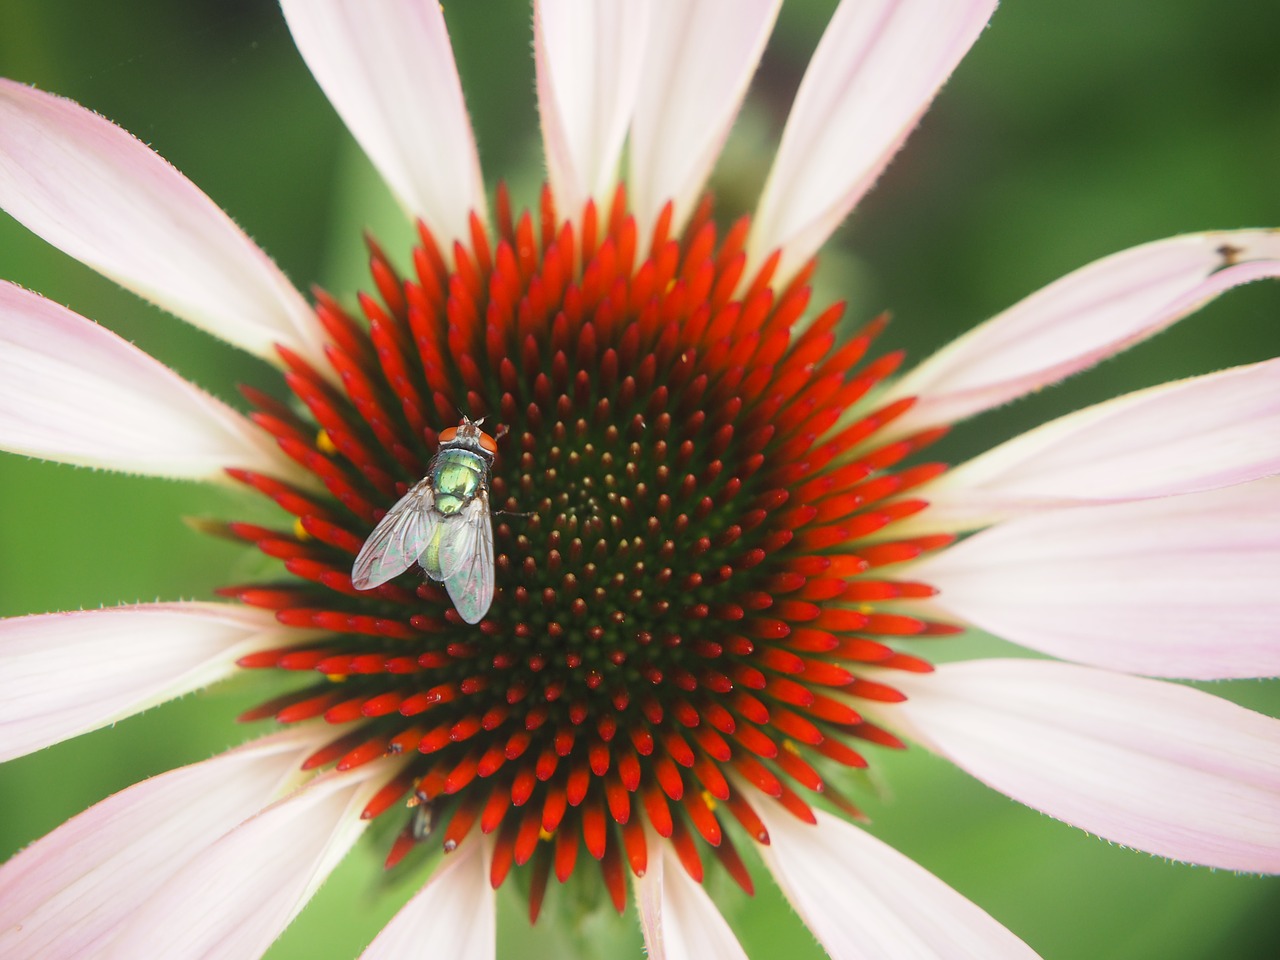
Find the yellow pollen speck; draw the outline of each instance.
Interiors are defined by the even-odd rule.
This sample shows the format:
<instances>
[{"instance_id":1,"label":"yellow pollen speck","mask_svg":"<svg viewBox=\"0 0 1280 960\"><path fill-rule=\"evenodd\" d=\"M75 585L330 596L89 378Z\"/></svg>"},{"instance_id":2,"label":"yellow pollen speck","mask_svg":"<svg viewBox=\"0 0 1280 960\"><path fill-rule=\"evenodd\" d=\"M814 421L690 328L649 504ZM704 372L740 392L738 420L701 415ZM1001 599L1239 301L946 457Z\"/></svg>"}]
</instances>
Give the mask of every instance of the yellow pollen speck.
<instances>
[{"instance_id":1,"label":"yellow pollen speck","mask_svg":"<svg viewBox=\"0 0 1280 960\"><path fill-rule=\"evenodd\" d=\"M337 448L326 430L321 429L316 436L316 445L319 450L327 455L332 456L338 452Z\"/></svg>"},{"instance_id":2,"label":"yellow pollen speck","mask_svg":"<svg viewBox=\"0 0 1280 960\"><path fill-rule=\"evenodd\" d=\"M338 674L327 674L326 678L332 682L339 683L348 681L348 675Z\"/></svg>"},{"instance_id":3,"label":"yellow pollen speck","mask_svg":"<svg viewBox=\"0 0 1280 960\"><path fill-rule=\"evenodd\" d=\"M710 811L714 812L718 806L718 802L714 796L710 794L710 792L704 789L700 795Z\"/></svg>"},{"instance_id":4,"label":"yellow pollen speck","mask_svg":"<svg viewBox=\"0 0 1280 960\"><path fill-rule=\"evenodd\" d=\"M872 604L863 603L858 606L858 612L867 615L874 613L876 608Z\"/></svg>"},{"instance_id":5,"label":"yellow pollen speck","mask_svg":"<svg viewBox=\"0 0 1280 960\"><path fill-rule=\"evenodd\" d=\"M310 534L306 530L300 517L294 520L292 527L293 532L296 538L300 540L307 540L312 539Z\"/></svg>"},{"instance_id":6,"label":"yellow pollen speck","mask_svg":"<svg viewBox=\"0 0 1280 960\"><path fill-rule=\"evenodd\" d=\"M784 738L782 742L782 748L795 755L800 755L800 750L792 740Z\"/></svg>"},{"instance_id":7,"label":"yellow pollen speck","mask_svg":"<svg viewBox=\"0 0 1280 960\"><path fill-rule=\"evenodd\" d=\"M541 841L548 842L554 839L555 834L546 830L545 828L540 828L538 836Z\"/></svg>"}]
</instances>

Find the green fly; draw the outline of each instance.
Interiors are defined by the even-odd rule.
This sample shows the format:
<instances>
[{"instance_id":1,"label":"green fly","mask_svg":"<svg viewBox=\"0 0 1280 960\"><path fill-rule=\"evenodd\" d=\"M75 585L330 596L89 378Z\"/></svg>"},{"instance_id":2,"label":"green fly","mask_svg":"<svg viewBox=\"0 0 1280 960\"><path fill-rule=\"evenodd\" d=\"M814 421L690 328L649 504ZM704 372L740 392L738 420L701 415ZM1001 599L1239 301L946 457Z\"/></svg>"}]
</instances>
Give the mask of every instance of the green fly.
<instances>
[{"instance_id":1,"label":"green fly","mask_svg":"<svg viewBox=\"0 0 1280 960\"><path fill-rule=\"evenodd\" d=\"M417 482L383 517L363 545L353 565L352 582L358 590L372 589L405 571L417 562L431 579L443 582L459 615L468 623L478 623L488 611L494 595L494 553L488 479L498 449L494 438L480 430L479 423L464 417L459 426L442 431L439 448L424 478Z\"/></svg>"}]
</instances>

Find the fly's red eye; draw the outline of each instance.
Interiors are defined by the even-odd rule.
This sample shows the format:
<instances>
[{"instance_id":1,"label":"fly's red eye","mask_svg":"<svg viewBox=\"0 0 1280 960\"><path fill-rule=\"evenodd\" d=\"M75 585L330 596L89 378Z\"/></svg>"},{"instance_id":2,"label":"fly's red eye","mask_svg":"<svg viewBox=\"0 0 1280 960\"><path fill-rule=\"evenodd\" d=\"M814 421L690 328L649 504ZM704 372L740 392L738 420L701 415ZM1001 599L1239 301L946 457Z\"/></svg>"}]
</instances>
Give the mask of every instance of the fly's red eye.
<instances>
[{"instance_id":1,"label":"fly's red eye","mask_svg":"<svg viewBox=\"0 0 1280 960\"><path fill-rule=\"evenodd\" d=\"M439 443L445 443L455 440L457 433L457 427L452 427L446 429L439 434Z\"/></svg>"},{"instance_id":2,"label":"fly's red eye","mask_svg":"<svg viewBox=\"0 0 1280 960\"><path fill-rule=\"evenodd\" d=\"M497 454L497 447L495 439L486 433L480 431L479 436L479 441L482 448L486 451L493 454Z\"/></svg>"}]
</instances>

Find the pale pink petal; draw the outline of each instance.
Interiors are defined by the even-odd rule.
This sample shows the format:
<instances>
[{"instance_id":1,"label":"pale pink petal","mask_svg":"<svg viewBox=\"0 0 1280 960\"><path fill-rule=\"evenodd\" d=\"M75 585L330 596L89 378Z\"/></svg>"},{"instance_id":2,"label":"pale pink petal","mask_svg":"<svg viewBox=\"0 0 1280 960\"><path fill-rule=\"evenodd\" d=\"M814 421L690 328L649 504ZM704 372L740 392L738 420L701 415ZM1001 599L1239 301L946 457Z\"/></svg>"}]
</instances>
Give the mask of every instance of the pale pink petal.
<instances>
[{"instance_id":1,"label":"pale pink petal","mask_svg":"<svg viewBox=\"0 0 1280 960\"><path fill-rule=\"evenodd\" d=\"M783 283L816 252L886 167L937 92L982 31L996 6L995 0L843 0L827 29L800 86L754 221L748 249L751 262L757 265L777 247L784 251L775 282Z\"/></svg>"},{"instance_id":2,"label":"pale pink petal","mask_svg":"<svg viewBox=\"0 0 1280 960\"><path fill-rule=\"evenodd\" d=\"M747 956L721 914L701 885L690 878L669 843L652 831L647 831L648 860L645 875L634 878L637 905L647 956L651 960L747 960Z\"/></svg>"},{"instance_id":3,"label":"pale pink petal","mask_svg":"<svg viewBox=\"0 0 1280 960\"><path fill-rule=\"evenodd\" d=\"M771 844L758 848L778 885L832 960L887 960L904 957L945 960L1012 958L1035 958L1035 953L985 912L905 856L863 830L825 812L817 811L817 826L802 822L772 800L751 798L768 831Z\"/></svg>"},{"instance_id":4,"label":"pale pink petal","mask_svg":"<svg viewBox=\"0 0 1280 960\"><path fill-rule=\"evenodd\" d=\"M1154 676L1212 679L1278 676L1280 665L1280 480L1264 480L1212 492L1026 517L986 530L913 566L911 575L941 590L934 602L947 614L1019 644L1065 659Z\"/></svg>"},{"instance_id":5,"label":"pale pink petal","mask_svg":"<svg viewBox=\"0 0 1280 960\"><path fill-rule=\"evenodd\" d=\"M1239 871L1280 873L1280 722L1206 693L1177 684L1068 664L1035 660L982 660L942 665L929 675L894 672L892 683L910 699L875 711L879 718L1013 799L1109 840L1172 859Z\"/></svg>"},{"instance_id":6,"label":"pale pink petal","mask_svg":"<svg viewBox=\"0 0 1280 960\"><path fill-rule=\"evenodd\" d=\"M478 156L440 4L429 0L280 0L292 36L310 70L358 142L411 216L423 219L450 252L453 240L470 243L469 215L474 211L482 221L487 217L484 188Z\"/></svg>"},{"instance_id":7,"label":"pale pink petal","mask_svg":"<svg viewBox=\"0 0 1280 960\"><path fill-rule=\"evenodd\" d=\"M617 178L618 164L643 72L650 5L629 0L537 0L534 11L534 42L538 97L549 179L561 217L576 221L587 199L593 199L607 210Z\"/></svg>"},{"instance_id":8,"label":"pale pink petal","mask_svg":"<svg viewBox=\"0 0 1280 960\"><path fill-rule=\"evenodd\" d=\"M274 345L283 344L327 371L321 328L305 301L272 262L211 200L151 149L114 124L71 101L0 78L0 207L48 242L130 290L225 341L275 361Z\"/></svg>"},{"instance_id":9,"label":"pale pink petal","mask_svg":"<svg viewBox=\"0 0 1280 960\"><path fill-rule=\"evenodd\" d=\"M0 449L72 464L181 479L225 479L225 467L237 466L301 481L302 473L265 432L237 412L186 381L124 339L61 306L14 285L0 282Z\"/></svg>"},{"instance_id":10,"label":"pale pink petal","mask_svg":"<svg viewBox=\"0 0 1280 960\"><path fill-rule=\"evenodd\" d=\"M1218 231L1181 236L1146 244L1111 256L1077 270L966 333L903 377L890 391L890 398L918 396L920 401L892 426L898 434L953 422L1007 402L1087 368L1160 331L1232 287L1264 278L1280 277L1280 230Z\"/></svg>"},{"instance_id":11,"label":"pale pink petal","mask_svg":"<svg viewBox=\"0 0 1280 960\"><path fill-rule=\"evenodd\" d=\"M303 759L334 735L322 724L298 727L251 742L214 758L153 777L105 799L24 849L0 868L0 954L11 960L73 960L100 955L100 949L120 923L154 895L169 878L217 839L289 789Z\"/></svg>"},{"instance_id":12,"label":"pale pink petal","mask_svg":"<svg viewBox=\"0 0 1280 960\"><path fill-rule=\"evenodd\" d=\"M106 956L118 960L152 957L248 958L260 956L292 920L371 822L360 818L362 808L393 773L389 761L376 761L351 771L326 773L229 831L173 875L128 919L112 940Z\"/></svg>"},{"instance_id":13,"label":"pale pink petal","mask_svg":"<svg viewBox=\"0 0 1280 960\"><path fill-rule=\"evenodd\" d=\"M27 616L0 620L0 761L11 759L114 722L230 676L237 659L253 651L290 645L313 635L281 626L270 612L225 604L175 602Z\"/></svg>"},{"instance_id":14,"label":"pale pink petal","mask_svg":"<svg viewBox=\"0 0 1280 960\"><path fill-rule=\"evenodd\" d=\"M1241 483L1280 472L1280 360L1273 360L1146 389L1070 414L1011 440L958 467L917 491L931 506L916 522L940 529L970 529L1023 513L1191 493Z\"/></svg>"},{"instance_id":15,"label":"pale pink petal","mask_svg":"<svg viewBox=\"0 0 1280 960\"><path fill-rule=\"evenodd\" d=\"M644 69L645 82L641 85L631 129L629 160L628 196L640 226L640 236L646 237L666 202L674 201L673 233L679 231L691 212L739 109L775 21L782 0L701 0L686 4L663 3L653 6Z\"/></svg>"},{"instance_id":16,"label":"pale pink petal","mask_svg":"<svg viewBox=\"0 0 1280 960\"><path fill-rule=\"evenodd\" d=\"M491 852L489 839L476 837L446 856L424 888L404 906L361 955L361 960L394 960L421 955L460 960L493 960L496 953L495 893L489 880Z\"/></svg>"}]
</instances>

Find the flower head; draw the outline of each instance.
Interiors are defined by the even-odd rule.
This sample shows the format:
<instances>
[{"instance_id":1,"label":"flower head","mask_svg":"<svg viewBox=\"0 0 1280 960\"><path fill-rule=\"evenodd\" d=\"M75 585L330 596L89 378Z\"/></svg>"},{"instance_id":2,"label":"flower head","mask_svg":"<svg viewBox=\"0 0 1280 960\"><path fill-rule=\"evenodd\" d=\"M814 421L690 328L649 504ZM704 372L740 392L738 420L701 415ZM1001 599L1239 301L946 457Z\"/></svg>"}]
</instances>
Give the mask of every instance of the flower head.
<instances>
[{"instance_id":1,"label":"flower head","mask_svg":"<svg viewBox=\"0 0 1280 960\"><path fill-rule=\"evenodd\" d=\"M275 522L205 521L201 527L264 553L275 573L221 587L222 603L175 602L12 619L0 625L6 758L37 749L239 672L273 675L276 694L240 719L284 725L216 758L164 774L107 799L16 856L0 872L0 941L14 956L260 954L372 823L391 823L386 866L426 872L422 888L368 948L367 957L399 956L426 938L445 956L493 956L495 888L518 885L534 921L558 884L598 890L621 912L634 900L651 956L744 955L700 883L714 870L753 892L758 857L830 955L1031 956L1030 949L975 905L851 822L863 819L847 775L914 741L1023 803L1111 840L1170 858L1247 872L1280 873L1280 722L1166 679L1275 676L1280 379L1274 359L1132 393L1050 422L951 469L928 456L951 425L1062 379L1160 330L1228 288L1280 273L1280 232L1252 229L1173 237L1102 259L1028 298L902 374L903 353L883 350L885 322L812 301L813 256L893 156L937 89L986 25L993 3L843 2L800 87L755 216L719 225L703 188L773 25L778 3L537 3L532 27L549 182L535 210L517 210L501 185L489 206L441 12L434 4L284 1L284 14L303 58L419 228L405 271L371 239L369 292L350 305L320 291L309 305L256 246L183 177L122 130L64 99L0 81L0 205L47 240L177 315L280 366L276 390L245 388L246 414L203 393L92 322L13 285L0 286L0 445L46 458L178 478L222 479L273 504ZM1054 658L934 662L910 638L940 647L972 625Z\"/></svg>"}]
</instances>

